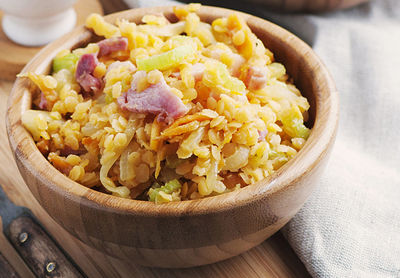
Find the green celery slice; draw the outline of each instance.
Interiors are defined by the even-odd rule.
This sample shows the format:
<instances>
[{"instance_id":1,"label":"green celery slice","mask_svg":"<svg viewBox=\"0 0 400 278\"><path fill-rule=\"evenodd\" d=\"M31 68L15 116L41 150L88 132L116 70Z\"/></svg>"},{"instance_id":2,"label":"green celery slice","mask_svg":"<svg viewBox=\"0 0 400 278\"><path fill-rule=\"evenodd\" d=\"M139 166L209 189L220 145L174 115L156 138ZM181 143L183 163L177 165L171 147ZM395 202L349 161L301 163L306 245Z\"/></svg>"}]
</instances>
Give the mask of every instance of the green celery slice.
<instances>
[{"instance_id":1,"label":"green celery slice","mask_svg":"<svg viewBox=\"0 0 400 278\"><path fill-rule=\"evenodd\" d=\"M158 196L160 191L162 191L167 194L170 194L174 192L179 190L181 187L181 185L177 178L166 183L165 185L158 188L151 188L149 191L149 201L155 202L157 197Z\"/></svg>"},{"instance_id":2,"label":"green celery slice","mask_svg":"<svg viewBox=\"0 0 400 278\"><path fill-rule=\"evenodd\" d=\"M156 55L146 58L137 59L137 66L138 70L150 71L156 69L160 70L164 70L173 67L179 66L188 56L194 52L192 45L182 45L161 54Z\"/></svg>"},{"instance_id":3,"label":"green celery slice","mask_svg":"<svg viewBox=\"0 0 400 278\"><path fill-rule=\"evenodd\" d=\"M76 54L70 53L62 57L54 58L53 63L53 72L57 72L61 70L62 69L66 69L72 72L79 58Z\"/></svg>"}]
</instances>

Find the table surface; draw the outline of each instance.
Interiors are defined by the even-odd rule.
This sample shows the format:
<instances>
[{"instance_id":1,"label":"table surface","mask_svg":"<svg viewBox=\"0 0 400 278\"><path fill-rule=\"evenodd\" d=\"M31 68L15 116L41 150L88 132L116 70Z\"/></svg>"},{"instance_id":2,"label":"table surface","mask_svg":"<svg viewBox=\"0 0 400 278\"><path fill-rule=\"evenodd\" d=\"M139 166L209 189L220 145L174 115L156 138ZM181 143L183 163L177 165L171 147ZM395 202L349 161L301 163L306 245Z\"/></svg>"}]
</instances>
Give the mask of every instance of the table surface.
<instances>
[{"instance_id":1,"label":"table surface","mask_svg":"<svg viewBox=\"0 0 400 278\"><path fill-rule=\"evenodd\" d=\"M2 167L0 167L0 183L11 200L18 205L29 207L47 230L89 277L200 277L306 277L310 276L301 262L279 232L253 249L241 255L225 261L211 265L186 269L162 269L148 268L137 265L108 256L84 244L71 236L44 211L29 191L18 171L8 143L5 125L5 115L8 96L12 87L12 82L0 79L0 154ZM34 277L32 274L1 233L0 238L0 251L18 271L22 277ZM124 9L126 6L120 1L107 1L102 1L105 14Z\"/></svg>"}]
</instances>

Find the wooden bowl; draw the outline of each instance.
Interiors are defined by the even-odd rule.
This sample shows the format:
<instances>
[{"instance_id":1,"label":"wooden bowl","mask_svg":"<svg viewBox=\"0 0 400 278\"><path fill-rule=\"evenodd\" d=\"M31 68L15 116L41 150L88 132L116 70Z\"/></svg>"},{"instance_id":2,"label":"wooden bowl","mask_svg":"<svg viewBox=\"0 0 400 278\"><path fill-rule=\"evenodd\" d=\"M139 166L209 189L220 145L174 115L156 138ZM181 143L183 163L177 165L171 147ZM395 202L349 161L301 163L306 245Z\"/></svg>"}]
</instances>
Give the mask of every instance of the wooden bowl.
<instances>
[{"instance_id":1,"label":"wooden bowl","mask_svg":"<svg viewBox=\"0 0 400 278\"><path fill-rule=\"evenodd\" d=\"M264 5L269 8L282 12L307 12L316 13L325 12L349 8L369 1L370 0L248 0L246 1Z\"/></svg>"},{"instance_id":2,"label":"wooden bowl","mask_svg":"<svg viewBox=\"0 0 400 278\"><path fill-rule=\"evenodd\" d=\"M48 213L57 222L73 235L85 243L113 256L123 258L131 262L149 266L166 267L187 267L213 263L239 254L259 244L281 228L296 214L312 191L324 166L335 138L338 120L338 96L333 80L324 65L314 53L311 48L294 35L271 23L250 15L242 14L255 34L276 54L277 60L285 64L296 85L300 88L311 104L309 125L314 125L311 134L303 149L289 162L271 176L261 182L230 193L204 199L169 203L161 205L143 201L125 199L102 193L87 188L71 180L55 169L38 150L32 138L21 123L21 114L31 106L31 87L26 79L17 78L9 99L6 119L9 141L21 174L34 196ZM70 33L47 46L24 68L23 72L49 73L52 60L61 49L78 47L84 45L94 37L92 33L83 27L79 27ZM175 20L171 7L156 7L130 10L106 16L106 21L113 22L118 18L125 18L138 23L143 15L162 11L169 20ZM210 22L215 18L231 14L231 10L204 6L197 12L203 21Z\"/></svg>"}]
</instances>

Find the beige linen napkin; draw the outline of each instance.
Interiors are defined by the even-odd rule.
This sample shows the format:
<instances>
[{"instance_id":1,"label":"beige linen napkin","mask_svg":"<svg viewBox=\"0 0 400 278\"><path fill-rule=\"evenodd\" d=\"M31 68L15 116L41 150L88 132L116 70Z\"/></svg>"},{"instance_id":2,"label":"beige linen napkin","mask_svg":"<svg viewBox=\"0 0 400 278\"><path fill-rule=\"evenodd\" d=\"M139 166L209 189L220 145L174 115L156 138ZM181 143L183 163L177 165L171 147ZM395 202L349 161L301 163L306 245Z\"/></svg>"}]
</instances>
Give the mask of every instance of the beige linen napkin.
<instances>
[{"instance_id":1,"label":"beige linen napkin","mask_svg":"<svg viewBox=\"0 0 400 278\"><path fill-rule=\"evenodd\" d=\"M341 100L340 107L340 124L336 143L327 167L315 191L300 212L287 224L283 230L289 242L314 277L400 277L400 0L376 0L349 10L317 15L280 15L269 12L262 8L242 3L229 5L268 19L292 31L311 45L330 70L336 82ZM158 5L169 5L177 2L156 0L125 0L132 1L141 6ZM213 3L221 6L221 1Z\"/></svg>"},{"instance_id":2,"label":"beige linen napkin","mask_svg":"<svg viewBox=\"0 0 400 278\"><path fill-rule=\"evenodd\" d=\"M309 42L331 71L338 87L340 98L340 120L338 136L330 161L316 190L303 208L284 229L287 238L310 272L314 277L400 277L400 66L400 0L378 0L346 11L317 15L276 16L270 13L265 16L291 30Z\"/></svg>"}]
</instances>

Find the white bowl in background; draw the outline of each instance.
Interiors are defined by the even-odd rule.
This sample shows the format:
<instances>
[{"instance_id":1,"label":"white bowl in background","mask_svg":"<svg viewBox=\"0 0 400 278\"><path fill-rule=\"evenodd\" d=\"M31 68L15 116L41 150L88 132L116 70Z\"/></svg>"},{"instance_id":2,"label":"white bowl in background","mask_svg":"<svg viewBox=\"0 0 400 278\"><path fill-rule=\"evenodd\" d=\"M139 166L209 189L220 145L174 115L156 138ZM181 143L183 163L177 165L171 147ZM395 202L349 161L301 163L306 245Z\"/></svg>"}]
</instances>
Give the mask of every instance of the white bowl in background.
<instances>
[{"instance_id":1,"label":"white bowl in background","mask_svg":"<svg viewBox=\"0 0 400 278\"><path fill-rule=\"evenodd\" d=\"M28 46L38 46L46 44L54 40L72 30L76 23L77 18L76 13L72 7L76 0L4 0L0 0L0 8L4 13L2 25L4 32L8 38L17 43Z\"/></svg>"}]
</instances>

